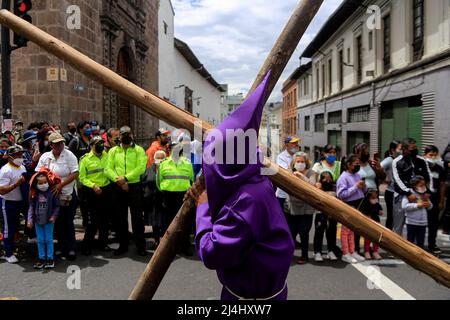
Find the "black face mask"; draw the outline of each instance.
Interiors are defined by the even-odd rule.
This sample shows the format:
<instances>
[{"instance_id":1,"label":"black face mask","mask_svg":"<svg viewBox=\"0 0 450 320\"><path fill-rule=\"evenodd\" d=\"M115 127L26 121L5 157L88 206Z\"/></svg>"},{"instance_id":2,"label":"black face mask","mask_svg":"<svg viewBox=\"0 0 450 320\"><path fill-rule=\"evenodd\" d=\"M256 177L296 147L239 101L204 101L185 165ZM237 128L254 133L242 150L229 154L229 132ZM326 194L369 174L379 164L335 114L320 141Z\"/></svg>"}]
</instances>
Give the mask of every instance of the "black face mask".
<instances>
[{"instance_id":1,"label":"black face mask","mask_svg":"<svg viewBox=\"0 0 450 320\"><path fill-rule=\"evenodd\" d=\"M121 141L119 137L118 137L113 140L113 141L115 145L120 145Z\"/></svg>"},{"instance_id":2,"label":"black face mask","mask_svg":"<svg viewBox=\"0 0 450 320\"><path fill-rule=\"evenodd\" d=\"M95 145L95 151L98 153L103 153L104 149L104 145L102 144L98 144L100 145Z\"/></svg>"},{"instance_id":3,"label":"black face mask","mask_svg":"<svg viewBox=\"0 0 450 320\"><path fill-rule=\"evenodd\" d=\"M71 128L69 131L70 133L75 134L77 130L76 128Z\"/></svg>"},{"instance_id":4,"label":"black face mask","mask_svg":"<svg viewBox=\"0 0 450 320\"><path fill-rule=\"evenodd\" d=\"M360 160L365 163L369 161L370 157L370 155L368 154L363 154L362 156L361 154Z\"/></svg>"},{"instance_id":5,"label":"black face mask","mask_svg":"<svg viewBox=\"0 0 450 320\"><path fill-rule=\"evenodd\" d=\"M419 153L418 149L413 149L415 150L411 150L410 155L411 158L418 158L416 157L420 154Z\"/></svg>"},{"instance_id":6,"label":"black face mask","mask_svg":"<svg viewBox=\"0 0 450 320\"><path fill-rule=\"evenodd\" d=\"M124 135L123 137L122 135L121 142L126 145L130 145L132 143L133 139L132 140L131 136L127 135Z\"/></svg>"},{"instance_id":7,"label":"black face mask","mask_svg":"<svg viewBox=\"0 0 450 320\"><path fill-rule=\"evenodd\" d=\"M356 165L352 171L354 174L358 173L360 171L361 167L360 165Z\"/></svg>"},{"instance_id":8,"label":"black face mask","mask_svg":"<svg viewBox=\"0 0 450 320\"><path fill-rule=\"evenodd\" d=\"M328 192L333 191L334 188L333 183L327 182L321 182L323 191Z\"/></svg>"}]
</instances>

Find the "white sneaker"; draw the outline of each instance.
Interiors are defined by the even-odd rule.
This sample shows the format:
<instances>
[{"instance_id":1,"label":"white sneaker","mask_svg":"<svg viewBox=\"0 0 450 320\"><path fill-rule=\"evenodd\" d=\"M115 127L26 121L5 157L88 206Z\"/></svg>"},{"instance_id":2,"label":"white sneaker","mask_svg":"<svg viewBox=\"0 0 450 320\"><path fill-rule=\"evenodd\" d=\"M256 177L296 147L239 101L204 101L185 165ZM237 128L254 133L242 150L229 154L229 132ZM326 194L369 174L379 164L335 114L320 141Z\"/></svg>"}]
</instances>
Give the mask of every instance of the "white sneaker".
<instances>
[{"instance_id":1,"label":"white sneaker","mask_svg":"<svg viewBox=\"0 0 450 320\"><path fill-rule=\"evenodd\" d=\"M19 262L19 260L15 257L17 256L13 255L9 257L6 257L6 261L11 264L15 264Z\"/></svg>"},{"instance_id":2,"label":"white sneaker","mask_svg":"<svg viewBox=\"0 0 450 320\"><path fill-rule=\"evenodd\" d=\"M317 262L323 262L324 260L321 253L315 253L314 256L314 261Z\"/></svg>"},{"instance_id":3,"label":"white sneaker","mask_svg":"<svg viewBox=\"0 0 450 320\"><path fill-rule=\"evenodd\" d=\"M328 251L328 259L331 261L337 261L338 259L334 253L335 252L330 251L329 253Z\"/></svg>"},{"instance_id":4,"label":"white sneaker","mask_svg":"<svg viewBox=\"0 0 450 320\"><path fill-rule=\"evenodd\" d=\"M355 252L352 254L350 255L356 260L358 261L356 262L361 262L365 261L365 258L360 255L356 252Z\"/></svg>"},{"instance_id":5,"label":"white sneaker","mask_svg":"<svg viewBox=\"0 0 450 320\"><path fill-rule=\"evenodd\" d=\"M350 264L354 264L358 262L355 258L351 257L353 256L349 254L345 255L342 256L342 261Z\"/></svg>"}]
</instances>

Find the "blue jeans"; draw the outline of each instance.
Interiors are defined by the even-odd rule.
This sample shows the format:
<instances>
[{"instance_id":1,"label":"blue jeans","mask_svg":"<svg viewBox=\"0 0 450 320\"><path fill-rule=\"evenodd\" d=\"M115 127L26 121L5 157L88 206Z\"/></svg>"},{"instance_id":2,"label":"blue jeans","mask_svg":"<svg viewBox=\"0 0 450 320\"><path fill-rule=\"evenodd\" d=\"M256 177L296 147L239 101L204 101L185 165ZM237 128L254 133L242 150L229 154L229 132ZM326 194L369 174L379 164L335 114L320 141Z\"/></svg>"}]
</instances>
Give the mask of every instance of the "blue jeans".
<instances>
[{"instance_id":1,"label":"blue jeans","mask_svg":"<svg viewBox=\"0 0 450 320\"><path fill-rule=\"evenodd\" d=\"M41 225L36 224L35 227L37 238L38 249L39 259L43 260L47 259L52 260L54 259L54 254L53 235L54 223L48 223Z\"/></svg>"}]
</instances>

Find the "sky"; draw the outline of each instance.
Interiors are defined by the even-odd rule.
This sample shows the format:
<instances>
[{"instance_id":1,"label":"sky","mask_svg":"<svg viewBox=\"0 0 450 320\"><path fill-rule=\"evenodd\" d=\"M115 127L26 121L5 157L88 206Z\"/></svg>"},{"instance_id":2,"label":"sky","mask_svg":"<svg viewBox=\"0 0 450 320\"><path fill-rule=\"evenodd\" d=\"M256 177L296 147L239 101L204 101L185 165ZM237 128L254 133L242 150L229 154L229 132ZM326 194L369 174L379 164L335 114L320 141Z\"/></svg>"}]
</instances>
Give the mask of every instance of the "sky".
<instances>
[{"instance_id":1,"label":"sky","mask_svg":"<svg viewBox=\"0 0 450 320\"><path fill-rule=\"evenodd\" d=\"M246 94L279 35L289 19L299 0L172 0L175 12L175 36L188 44L206 68L219 83L228 83L230 94L242 93ZM299 57L308 44L314 37L331 14L341 4L343 0L325 0L316 16L299 44L275 89L269 101L282 101L281 85L300 64Z\"/></svg>"}]
</instances>

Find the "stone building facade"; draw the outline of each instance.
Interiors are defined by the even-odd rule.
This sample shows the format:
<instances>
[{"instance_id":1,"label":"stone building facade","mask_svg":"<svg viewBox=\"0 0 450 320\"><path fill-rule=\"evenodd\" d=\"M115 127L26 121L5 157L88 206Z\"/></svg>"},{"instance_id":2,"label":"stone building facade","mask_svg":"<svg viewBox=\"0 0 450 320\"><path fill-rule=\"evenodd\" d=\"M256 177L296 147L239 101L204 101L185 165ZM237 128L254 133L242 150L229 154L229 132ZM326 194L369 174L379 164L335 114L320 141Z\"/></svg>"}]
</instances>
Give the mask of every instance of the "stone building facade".
<instances>
[{"instance_id":1,"label":"stone building facade","mask_svg":"<svg viewBox=\"0 0 450 320\"><path fill-rule=\"evenodd\" d=\"M159 0L34 0L31 12L33 24L61 40L141 87L153 93L158 94L158 18ZM158 126L157 120L104 87L88 78L67 64L43 50L29 41L28 47L13 51L12 58L12 75L13 119L20 119L26 123L42 120L61 124L64 128L67 121L97 120L109 127L131 126L139 139L143 142L149 139ZM71 11L76 5L80 10L80 28L72 29L75 11Z\"/></svg>"}]
</instances>

